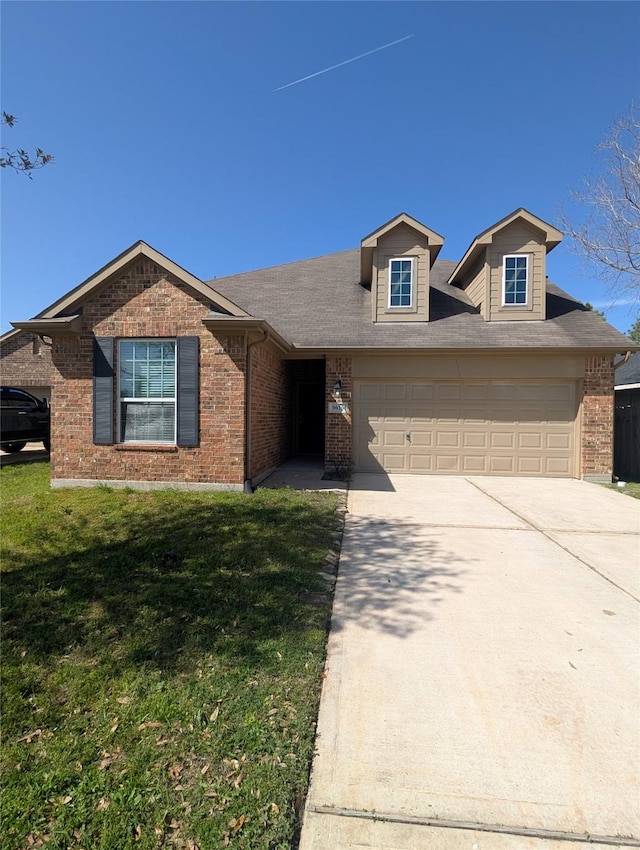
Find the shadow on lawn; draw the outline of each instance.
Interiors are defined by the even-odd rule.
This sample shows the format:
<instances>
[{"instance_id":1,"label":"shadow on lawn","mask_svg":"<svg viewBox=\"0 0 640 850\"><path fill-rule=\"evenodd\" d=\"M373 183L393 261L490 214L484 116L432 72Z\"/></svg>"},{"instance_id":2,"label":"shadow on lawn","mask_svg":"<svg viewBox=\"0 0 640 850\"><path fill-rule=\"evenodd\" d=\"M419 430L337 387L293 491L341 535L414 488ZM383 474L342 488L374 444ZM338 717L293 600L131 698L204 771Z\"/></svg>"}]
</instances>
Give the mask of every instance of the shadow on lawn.
<instances>
[{"instance_id":1,"label":"shadow on lawn","mask_svg":"<svg viewBox=\"0 0 640 850\"><path fill-rule=\"evenodd\" d=\"M41 661L80 650L90 655L115 654L114 662L150 664L162 669L181 666L181 658L206 652L258 662L268 650L267 643L287 632L303 633L313 626L325 627L328 609L311 602L324 587L319 572L330 544L334 523L332 504L318 500L302 501L286 493L262 497L224 496L208 503L176 494L150 495L104 492L99 497L61 497L56 501L57 525L53 528L50 518L34 526L31 552L5 542L3 592L5 635L16 649L28 650L29 657Z\"/></svg>"},{"instance_id":2,"label":"shadow on lawn","mask_svg":"<svg viewBox=\"0 0 640 850\"><path fill-rule=\"evenodd\" d=\"M96 490L53 494L45 502L48 512L33 525L27 549L5 543L4 564L10 566L3 579L4 632L13 649L39 662L76 653L123 669L133 664L151 665L161 670L184 667L206 654L257 665L275 657L274 641L286 635L303 636L312 628L326 629L331 598L321 575L334 528L333 504L320 497L301 498L290 491L261 491L250 497L237 494L219 495L209 502L174 492L143 494ZM351 520L340 578L343 603L334 611L333 628L338 631L349 618L365 628L406 637L432 618L445 594L461 592L462 560L438 539L436 531L427 534L418 524ZM24 503L23 511L35 509Z\"/></svg>"}]
</instances>

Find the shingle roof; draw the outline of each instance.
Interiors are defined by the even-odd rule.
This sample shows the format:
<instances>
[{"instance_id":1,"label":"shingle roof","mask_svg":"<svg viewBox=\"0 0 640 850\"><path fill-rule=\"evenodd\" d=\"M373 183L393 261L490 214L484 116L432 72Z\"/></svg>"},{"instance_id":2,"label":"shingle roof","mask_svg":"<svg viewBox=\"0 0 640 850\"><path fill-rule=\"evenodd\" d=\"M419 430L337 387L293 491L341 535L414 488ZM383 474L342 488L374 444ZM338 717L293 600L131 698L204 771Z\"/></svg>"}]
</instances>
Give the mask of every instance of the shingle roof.
<instances>
[{"instance_id":1,"label":"shingle roof","mask_svg":"<svg viewBox=\"0 0 640 850\"><path fill-rule=\"evenodd\" d=\"M547 287L547 321L485 322L464 292L446 283L457 263L438 259L430 272L430 322L372 323L371 292L360 284L360 250L352 250L209 281L210 286L257 318L264 319L283 337L297 348L359 348L428 349L453 348L599 348L622 352L629 350L630 340L549 281Z\"/></svg>"},{"instance_id":2,"label":"shingle roof","mask_svg":"<svg viewBox=\"0 0 640 850\"><path fill-rule=\"evenodd\" d=\"M616 369L615 374L615 386L618 387L635 384L640 384L640 352L633 353L628 361Z\"/></svg>"}]
</instances>

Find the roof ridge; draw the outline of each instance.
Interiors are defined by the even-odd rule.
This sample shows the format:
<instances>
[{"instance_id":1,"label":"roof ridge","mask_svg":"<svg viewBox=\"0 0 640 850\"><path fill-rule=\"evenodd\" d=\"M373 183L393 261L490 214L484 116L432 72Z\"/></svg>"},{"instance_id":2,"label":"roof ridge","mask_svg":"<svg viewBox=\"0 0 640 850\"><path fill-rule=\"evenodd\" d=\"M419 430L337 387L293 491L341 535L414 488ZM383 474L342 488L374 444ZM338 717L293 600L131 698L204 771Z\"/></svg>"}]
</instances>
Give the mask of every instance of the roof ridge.
<instances>
[{"instance_id":1,"label":"roof ridge","mask_svg":"<svg viewBox=\"0 0 640 850\"><path fill-rule=\"evenodd\" d=\"M231 278L240 278L248 275L252 275L277 269L290 267L298 264L309 263L351 253L360 252L360 247L352 248L317 256L259 268L247 271L229 274L220 277L206 278L203 282L210 286L214 286L216 282L227 280ZM438 258L434 264L447 263L454 265L459 261Z\"/></svg>"},{"instance_id":2,"label":"roof ridge","mask_svg":"<svg viewBox=\"0 0 640 850\"><path fill-rule=\"evenodd\" d=\"M337 252L333 252L309 258L291 261L285 263L262 267L252 270L225 275L221 277L207 278L204 282L211 286L216 281L226 280L230 278L242 277L247 275L251 275L280 268L284 268L298 264L312 262L338 256L344 254L361 251L359 247L356 247Z\"/></svg>"}]
</instances>

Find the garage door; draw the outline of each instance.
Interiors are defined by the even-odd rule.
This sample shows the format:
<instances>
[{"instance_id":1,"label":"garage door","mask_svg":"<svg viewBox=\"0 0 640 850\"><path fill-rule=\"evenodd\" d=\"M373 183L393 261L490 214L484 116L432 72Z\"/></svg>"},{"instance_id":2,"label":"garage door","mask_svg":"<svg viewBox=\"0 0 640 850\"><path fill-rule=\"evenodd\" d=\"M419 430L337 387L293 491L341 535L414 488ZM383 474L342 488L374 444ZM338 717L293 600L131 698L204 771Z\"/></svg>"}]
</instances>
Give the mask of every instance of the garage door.
<instances>
[{"instance_id":1,"label":"garage door","mask_svg":"<svg viewBox=\"0 0 640 850\"><path fill-rule=\"evenodd\" d=\"M577 403L575 382L529 381L437 381L429 382L379 381L362 380L354 383L354 418L355 470L365 472L521 475L572 477L574 473L575 436Z\"/></svg>"}]
</instances>

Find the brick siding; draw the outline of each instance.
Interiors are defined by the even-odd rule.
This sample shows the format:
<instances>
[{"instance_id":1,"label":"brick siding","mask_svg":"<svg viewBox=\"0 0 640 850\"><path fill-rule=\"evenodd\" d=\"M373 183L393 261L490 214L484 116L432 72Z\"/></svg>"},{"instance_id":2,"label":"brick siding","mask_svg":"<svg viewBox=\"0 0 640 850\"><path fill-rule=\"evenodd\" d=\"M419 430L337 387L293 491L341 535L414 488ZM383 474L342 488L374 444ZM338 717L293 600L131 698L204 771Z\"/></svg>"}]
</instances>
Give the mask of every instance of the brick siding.
<instances>
[{"instance_id":1,"label":"brick siding","mask_svg":"<svg viewBox=\"0 0 640 850\"><path fill-rule=\"evenodd\" d=\"M1 384L19 387L31 392L35 388L46 391L47 398L52 382L52 371L51 347L42 342L36 335L26 332L7 334L7 338L0 341L0 370Z\"/></svg>"},{"instance_id":2,"label":"brick siding","mask_svg":"<svg viewBox=\"0 0 640 850\"><path fill-rule=\"evenodd\" d=\"M244 477L245 391L246 346L244 335L215 338L201 323L211 308L206 300L163 269L146 259L136 261L93 295L83 306L83 329L79 338L61 337L55 338L52 353L53 366L51 480L70 479L113 480L242 485ZM199 336L200 340L200 442L198 447L116 445L102 446L93 444L93 394L92 365L94 336L122 338L141 337L175 337L179 335Z\"/></svg>"},{"instance_id":3,"label":"brick siding","mask_svg":"<svg viewBox=\"0 0 640 850\"><path fill-rule=\"evenodd\" d=\"M585 360L585 371L583 389L582 430L582 477L611 477L613 466L613 424L614 402L614 360L612 356L587 356Z\"/></svg>"},{"instance_id":4,"label":"brick siding","mask_svg":"<svg viewBox=\"0 0 640 850\"><path fill-rule=\"evenodd\" d=\"M290 368L269 343L257 343L251 350L250 356L251 392L251 421L250 472L252 480L256 478L286 460L290 453Z\"/></svg>"},{"instance_id":5,"label":"brick siding","mask_svg":"<svg viewBox=\"0 0 640 850\"><path fill-rule=\"evenodd\" d=\"M326 397L325 464L325 470L330 473L349 471L352 467L352 447L353 443L352 428L352 394L351 357L327 356L325 376ZM342 384L342 391L341 400L349 405L349 414L333 414L328 412L328 403L336 400L333 394L333 386L338 378Z\"/></svg>"}]
</instances>

